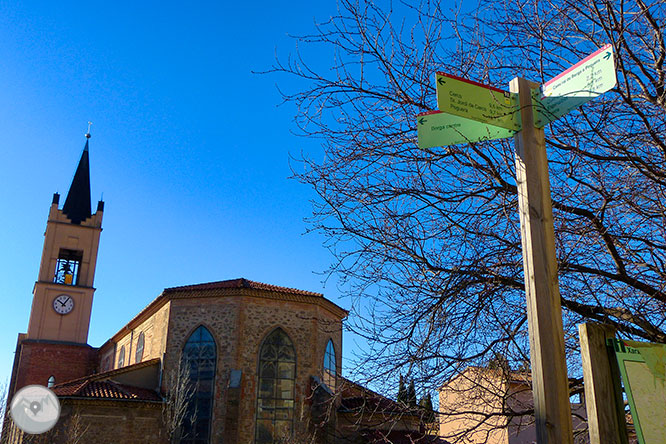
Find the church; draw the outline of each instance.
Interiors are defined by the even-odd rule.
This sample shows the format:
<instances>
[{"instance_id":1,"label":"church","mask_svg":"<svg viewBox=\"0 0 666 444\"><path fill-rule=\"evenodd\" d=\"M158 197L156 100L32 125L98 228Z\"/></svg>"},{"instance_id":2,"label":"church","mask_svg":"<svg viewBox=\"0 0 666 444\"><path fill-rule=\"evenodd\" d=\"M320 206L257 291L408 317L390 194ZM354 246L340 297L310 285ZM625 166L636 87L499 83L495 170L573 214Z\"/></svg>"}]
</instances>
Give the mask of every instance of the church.
<instances>
[{"instance_id":1,"label":"church","mask_svg":"<svg viewBox=\"0 0 666 444\"><path fill-rule=\"evenodd\" d=\"M58 397L61 407L60 418L53 429L42 435L27 435L6 418L3 429L2 443L148 443L215 444L440 442L435 436L425 436L420 411L406 411L403 406L341 376L342 324L348 313L321 294L238 278L165 289L99 348L87 344L95 288L94 281L105 203L100 201L92 213L89 166L89 133L85 146L62 208L59 194L54 194L48 216L38 279L35 284L27 332L18 334L8 399L21 388L34 383L49 387Z\"/></svg>"}]
</instances>

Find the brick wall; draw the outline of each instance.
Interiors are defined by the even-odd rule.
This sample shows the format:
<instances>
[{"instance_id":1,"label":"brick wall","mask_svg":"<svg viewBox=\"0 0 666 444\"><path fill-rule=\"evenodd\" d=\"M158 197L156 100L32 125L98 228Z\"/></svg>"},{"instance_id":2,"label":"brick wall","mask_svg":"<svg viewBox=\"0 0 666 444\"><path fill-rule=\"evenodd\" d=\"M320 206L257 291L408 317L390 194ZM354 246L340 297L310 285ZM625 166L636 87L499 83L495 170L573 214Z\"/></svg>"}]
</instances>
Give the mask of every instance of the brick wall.
<instances>
[{"instance_id":1,"label":"brick wall","mask_svg":"<svg viewBox=\"0 0 666 444\"><path fill-rule=\"evenodd\" d=\"M17 350L17 371L13 378L12 389L14 393L19 389L27 385L34 384L46 385L50 376L54 376L56 383L59 383L79 378L96 372L97 349L87 345L68 344L44 342L26 339L21 341Z\"/></svg>"}]
</instances>

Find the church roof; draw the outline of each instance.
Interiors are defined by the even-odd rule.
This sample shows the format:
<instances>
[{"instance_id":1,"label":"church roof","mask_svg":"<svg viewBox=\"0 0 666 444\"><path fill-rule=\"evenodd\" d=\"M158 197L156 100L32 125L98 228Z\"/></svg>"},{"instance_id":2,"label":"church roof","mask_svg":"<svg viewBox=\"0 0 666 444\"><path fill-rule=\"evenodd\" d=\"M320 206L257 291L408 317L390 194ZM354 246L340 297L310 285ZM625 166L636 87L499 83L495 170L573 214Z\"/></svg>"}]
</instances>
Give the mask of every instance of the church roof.
<instances>
[{"instance_id":1,"label":"church roof","mask_svg":"<svg viewBox=\"0 0 666 444\"><path fill-rule=\"evenodd\" d=\"M118 400L128 400L143 401L162 402L161 397L153 390L121 384L111 380L99 381L87 380L61 384L53 387L52 389L55 394L60 397L69 397L101 399Z\"/></svg>"},{"instance_id":2,"label":"church roof","mask_svg":"<svg viewBox=\"0 0 666 444\"><path fill-rule=\"evenodd\" d=\"M296 289L294 288L284 287L253 281L243 278L234 279L214 282L166 288L164 293L185 291L189 292L198 291L207 291L221 289L233 289L246 288L298 295L323 297L323 294L319 293Z\"/></svg>"},{"instance_id":3,"label":"church roof","mask_svg":"<svg viewBox=\"0 0 666 444\"><path fill-rule=\"evenodd\" d=\"M161 361L158 357L150 360L105 372L90 375L73 380L54 385L51 390L60 397L112 400L128 400L154 402L160 402L163 400L156 391L142 387L122 383L117 380L122 379L124 375L130 374L151 367L159 366Z\"/></svg>"},{"instance_id":4,"label":"church roof","mask_svg":"<svg viewBox=\"0 0 666 444\"><path fill-rule=\"evenodd\" d=\"M347 316L348 311L327 299L320 293L313 292L252 281L244 278L165 288L161 294L152 301L104 344L102 348L125 334L126 330L141 323L167 302L173 299L208 298L249 295L278 300L297 301L315 304L321 306L335 315L343 318Z\"/></svg>"},{"instance_id":5,"label":"church roof","mask_svg":"<svg viewBox=\"0 0 666 444\"><path fill-rule=\"evenodd\" d=\"M91 216L91 198L90 185L89 162L89 156L88 151L89 145L87 137L86 143L75 173L68 193L62 210L65 215L70 219L73 224L79 224Z\"/></svg>"}]
</instances>

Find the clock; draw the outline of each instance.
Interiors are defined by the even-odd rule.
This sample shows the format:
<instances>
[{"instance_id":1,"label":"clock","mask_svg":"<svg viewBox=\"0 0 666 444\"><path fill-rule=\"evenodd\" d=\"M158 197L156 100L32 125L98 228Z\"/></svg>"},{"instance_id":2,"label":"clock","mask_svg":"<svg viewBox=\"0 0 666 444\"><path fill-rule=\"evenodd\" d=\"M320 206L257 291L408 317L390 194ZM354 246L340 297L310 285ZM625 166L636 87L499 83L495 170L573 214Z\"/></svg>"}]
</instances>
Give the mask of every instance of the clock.
<instances>
[{"instance_id":1,"label":"clock","mask_svg":"<svg viewBox=\"0 0 666 444\"><path fill-rule=\"evenodd\" d=\"M59 314L64 315L70 313L74 307L74 302L71 296L64 294L57 296L53 301L53 307L55 311Z\"/></svg>"}]
</instances>

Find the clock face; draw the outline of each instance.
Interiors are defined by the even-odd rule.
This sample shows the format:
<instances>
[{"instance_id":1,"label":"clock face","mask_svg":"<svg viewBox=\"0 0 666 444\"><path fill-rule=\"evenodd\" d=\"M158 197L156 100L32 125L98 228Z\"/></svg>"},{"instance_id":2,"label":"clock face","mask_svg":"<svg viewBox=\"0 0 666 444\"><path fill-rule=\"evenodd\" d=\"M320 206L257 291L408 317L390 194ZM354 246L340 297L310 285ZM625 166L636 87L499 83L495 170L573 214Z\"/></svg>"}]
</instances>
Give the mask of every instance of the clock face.
<instances>
[{"instance_id":1,"label":"clock face","mask_svg":"<svg viewBox=\"0 0 666 444\"><path fill-rule=\"evenodd\" d=\"M71 296L63 294L56 297L53 301L53 307L56 312L63 315L71 312L74 306L74 302Z\"/></svg>"}]
</instances>

